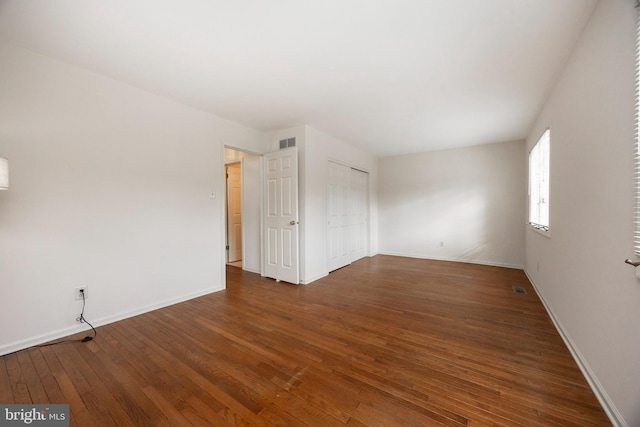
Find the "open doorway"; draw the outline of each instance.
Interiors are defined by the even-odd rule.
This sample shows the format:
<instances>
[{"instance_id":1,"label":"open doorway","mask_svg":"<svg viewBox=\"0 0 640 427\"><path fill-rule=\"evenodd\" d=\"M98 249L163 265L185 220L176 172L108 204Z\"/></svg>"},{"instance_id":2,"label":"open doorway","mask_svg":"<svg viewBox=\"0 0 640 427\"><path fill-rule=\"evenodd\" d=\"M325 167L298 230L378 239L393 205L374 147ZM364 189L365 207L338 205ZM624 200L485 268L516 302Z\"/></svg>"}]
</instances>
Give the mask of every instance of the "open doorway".
<instances>
[{"instance_id":1,"label":"open doorway","mask_svg":"<svg viewBox=\"0 0 640 427\"><path fill-rule=\"evenodd\" d=\"M261 213L261 156L232 148L224 147L225 207L226 238L225 247L226 251L225 260L228 265L233 265L254 273L261 273L261 233L260 229ZM230 176L229 180L225 177L228 172Z\"/></svg>"}]
</instances>

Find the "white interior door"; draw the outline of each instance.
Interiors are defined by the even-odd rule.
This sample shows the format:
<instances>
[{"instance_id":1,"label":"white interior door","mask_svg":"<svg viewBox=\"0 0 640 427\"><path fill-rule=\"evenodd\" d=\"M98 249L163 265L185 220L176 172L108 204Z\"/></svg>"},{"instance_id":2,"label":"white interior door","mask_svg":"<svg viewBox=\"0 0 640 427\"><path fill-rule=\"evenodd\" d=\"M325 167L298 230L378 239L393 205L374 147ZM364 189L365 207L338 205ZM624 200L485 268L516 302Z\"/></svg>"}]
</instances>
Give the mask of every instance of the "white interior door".
<instances>
[{"instance_id":1,"label":"white interior door","mask_svg":"<svg viewBox=\"0 0 640 427\"><path fill-rule=\"evenodd\" d=\"M345 266L350 263L350 250L349 203L350 173L352 168L330 161L328 165L328 246L329 272Z\"/></svg>"},{"instance_id":2,"label":"white interior door","mask_svg":"<svg viewBox=\"0 0 640 427\"><path fill-rule=\"evenodd\" d=\"M228 257L228 263L235 262L242 260L242 206L241 183L241 167L240 163L236 163L227 166L227 235Z\"/></svg>"},{"instance_id":3,"label":"white interior door","mask_svg":"<svg viewBox=\"0 0 640 427\"><path fill-rule=\"evenodd\" d=\"M295 284L299 284L298 211L298 182L297 159L297 147L292 147L264 155L265 187L265 265L265 276Z\"/></svg>"}]
</instances>

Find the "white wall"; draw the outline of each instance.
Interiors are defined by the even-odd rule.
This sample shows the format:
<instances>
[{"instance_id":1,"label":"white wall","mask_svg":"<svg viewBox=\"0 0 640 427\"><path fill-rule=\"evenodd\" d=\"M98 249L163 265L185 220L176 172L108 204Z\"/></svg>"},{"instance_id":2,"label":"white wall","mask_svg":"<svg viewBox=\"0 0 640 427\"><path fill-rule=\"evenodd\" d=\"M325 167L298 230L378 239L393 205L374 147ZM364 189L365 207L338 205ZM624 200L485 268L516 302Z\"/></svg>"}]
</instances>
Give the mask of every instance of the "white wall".
<instances>
[{"instance_id":1,"label":"white wall","mask_svg":"<svg viewBox=\"0 0 640 427\"><path fill-rule=\"evenodd\" d=\"M242 151L226 148L224 149L225 164L236 161L242 161L242 224L243 256L242 269L260 274L261 270L261 189L262 182L261 177L261 168L262 156Z\"/></svg>"},{"instance_id":2,"label":"white wall","mask_svg":"<svg viewBox=\"0 0 640 427\"><path fill-rule=\"evenodd\" d=\"M633 185L634 75L635 14L633 0L608 0L598 2L593 14L564 71L534 127L527 142L529 150L547 125L551 127L550 226L551 237L547 238L530 230L526 232L526 271L550 309L553 315L593 381L601 390L612 412L630 426L640 426L640 281L634 277L634 269L622 262L627 257L634 259L632 246L634 199Z\"/></svg>"},{"instance_id":3,"label":"white wall","mask_svg":"<svg viewBox=\"0 0 640 427\"><path fill-rule=\"evenodd\" d=\"M223 288L224 284L223 257L222 187L223 141L249 147L261 143L263 135L249 129L11 45L0 43L0 156L10 158L11 189L0 193L0 354L82 329L75 321L82 304L74 299L74 287L89 286L86 317L98 324ZM210 200L210 191L220 196Z\"/></svg>"},{"instance_id":4,"label":"white wall","mask_svg":"<svg viewBox=\"0 0 640 427\"><path fill-rule=\"evenodd\" d=\"M380 253L404 256L472 262L511 267L522 267L524 263L524 235L522 226L525 221L526 183L526 163L524 159L524 141L519 141L383 158L379 159L379 191Z\"/></svg>"}]
</instances>

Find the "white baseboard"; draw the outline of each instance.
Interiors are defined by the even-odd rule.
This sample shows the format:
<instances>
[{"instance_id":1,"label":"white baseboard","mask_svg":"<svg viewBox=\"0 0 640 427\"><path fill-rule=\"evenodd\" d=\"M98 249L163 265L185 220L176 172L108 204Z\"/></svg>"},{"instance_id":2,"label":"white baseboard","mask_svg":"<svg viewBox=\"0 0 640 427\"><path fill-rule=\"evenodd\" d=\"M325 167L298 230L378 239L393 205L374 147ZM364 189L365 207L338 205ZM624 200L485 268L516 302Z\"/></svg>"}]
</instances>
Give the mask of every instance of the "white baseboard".
<instances>
[{"instance_id":1,"label":"white baseboard","mask_svg":"<svg viewBox=\"0 0 640 427\"><path fill-rule=\"evenodd\" d=\"M260 275L261 273L262 272L258 269L256 269L248 268L243 266L242 269L245 271L252 272L250 273L255 273Z\"/></svg>"},{"instance_id":2,"label":"white baseboard","mask_svg":"<svg viewBox=\"0 0 640 427\"><path fill-rule=\"evenodd\" d=\"M222 290L222 288L213 288L170 299L131 310L111 315L97 319L89 319L92 325L97 328L98 327L148 312L172 305L215 292ZM40 335L16 342L1 346L0 349L0 356L15 352L34 346L62 338L91 329L87 324L80 324L75 326L60 329L46 334Z\"/></svg>"},{"instance_id":3,"label":"white baseboard","mask_svg":"<svg viewBox=\"0 0 640 427\"><path fill-rule=\"evenodd\" d=\"M396 256L413 258L424 259L436 260L441 261L446 261L467 263L483 265L517 269L524 270L524 265L513 264L503 263L491 261L482 260L466 259L459 258L439 257L429 256L422 254L405 253L397 252L379 252L379 254L384 255Z\"/></svg>"},{"instance_id":4,"label":"white baseboard","mask_svg":"<svg viewBox=\"0 0 640 427\"><path fill-rule=\"evenodd\" d=\"M578 366L604 410L612 424L616 427L629 427L621 414L618 410L586 360L573 341L568 333L554 314L551 308L547 303L543 295L530 276L525 269L525 273L546 310L558 332L572 355Z\"/></svg>"},{"instance_id":5,"label":"white baseboard","mask_svg":"<svg viewBox=\"0 0 640 427\"><path fill-rule=\"evenodd\" d=\"M305 279L300 281L300 284L307 285L315 281L328 276L328 273L323 273L319 275L310 279Z\"/></svg>"},{"instance_id":6,"label":"white baseboard","mask_svg":"<svg viewBox=\"0 0 640 427\"><path fill-rule=\"evenodd\" d=\"M90 329L89 325L83 324L71 327L60 329L46 334L40 335L16 342L1 346L0 349L0 356L6 355L18 351L54 340L85 331ZM96 325L92 321L92 324Z\"/></svg>"}]
</instances>

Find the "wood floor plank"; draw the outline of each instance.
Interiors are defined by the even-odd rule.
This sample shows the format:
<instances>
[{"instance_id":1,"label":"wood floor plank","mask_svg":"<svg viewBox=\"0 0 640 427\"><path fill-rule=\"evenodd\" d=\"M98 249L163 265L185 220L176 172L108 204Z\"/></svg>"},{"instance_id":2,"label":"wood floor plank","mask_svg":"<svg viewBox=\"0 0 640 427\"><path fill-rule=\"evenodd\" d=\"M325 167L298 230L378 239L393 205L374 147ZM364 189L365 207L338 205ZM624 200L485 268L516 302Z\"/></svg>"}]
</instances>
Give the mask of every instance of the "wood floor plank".
<instances>
[{"instance_id":1,"label":"wood floor plank","mask_svg":"<svg viewBox=\"0 0 640 427\"><path fill-rule=\"evenodd\" d=\"M163 424L158 420L161 418L160 411L157 405L149 399L142 388L145 384L141 382L136 382L127 369L122 369L122 364L127 362L121 360L117 364L115 359L110 358L112 353L107 353L102 349L93 353L89 354L85 352L83 356L88 363L93 361L93 369L106 387L110 390L117 390L118 392L114 394L120 405L134 425L140 426L145 425L150 426Z\"/></svg>"},{"instance_id":2,"label":"wood floor plank","mask_svg":"<svg viewBox=\"0 0 640 427\"><path fill-rule=\"evenodd\" d=\"M90 355L94 353L86 347L91 347L96 344L92 342L84 345L79 343L68 344L63 347L54 348L54 353L75 385L75 379L81 377L84 384L83 388L78 390L83 402L92 417L98 415L100 420L108 420L118 426L136 426L134 422L126 410L135 406L132 401L124 394L120 385L109 384L105 383L105 375L102 367L97 359L92 357L89 362L84 358L83 354Z\"/></svg>"},{"instance_id":3,"label":"wood floor plank","mask_svg":"<svg viewBox=\"0 0 640 427\"><path fill-rule=\"evenodd\" d=\"M527 426L608 426L607 418L522 270L487 266L386 256L363 259L305 287L280 283L228 266L226 290L100 327L96 341L37 348L0 357L0 403L70 403L72 426L146 425L337 426ZM529 292L525 295L515 294L511 286L521 286Z\"/></svg>"},{"instance_id":4,"label":"wood floor plank","mask_svg":"<svg viewBox=\"0 0 640 427\"><path fill-rule=\"evenodd\" d=\"M13 404L14 402L13 394L11 388L11 384L7 369L6 362L7 356L0 358L0 403Z\"/></svg>"},{"instance_id":5,"label":"wood floor plank","mask_svg":"<svg viewBox=\"0 0 640 427\"><path fill-rule=\"evenodd\" d=\"M57 392L51 392L56 394L56 399L50 396L50 400L45 403L65 403L70 405L70 425L78 425L87 426L96 425L86 406L73 383L70 379L54 353L52 347L44 347L29 350L32 352L37 351L42 357L47 366L43 365L39 374L41 378L52 376L56 384L51 386L59 389L61 396L57 396ZM50 388L46 388L48 392Z\"/></svg>"},{"instance_id":6,"label":"wood floor plank","mask_svg":"<svg viewBox=\"0 0 640 427\"><path fill-rule=\"evenodd\" d=\"M62 404L67 403L60 389L59 385L56 381L52 373L49 369L48 365L39 348L31 348L28 352L32 360L40 382L46 394L46 398L42 399L41 402L46 403Z\"/></svg>"},{"instance_id":7,"label":"wood floor plank","mask_svg":"<svg viewBox=\"0 0 640 427\"><path fill-rule=\"evenodd\" d=\"M8 385L13 397L14 404L23 404L34 403L31 398L28 387L24 378L20 365L17 354L12 354L5 357L7 374L9 381Z\"/></svg>"},{"instance_id":8,"label":"wood floor plank","mask_svg":"<svg viewBox=\"0 0 640 427\"><path fill-rule=\"evenodd\" d=\"M79 394L72 381L64 370L63 371L55 374L56 380L70 408L70 419L82 426L100 425L101 424L106 425L108 419L102 418L99 414L94 411L90 411L82 397Z\"/></svg>"},{"instance_id":9,"label":"wood floor plank","mask_svg":"<svg viewBox=\"0 0 640 427\"><path fill-rule=\"evenodd\" d=\"M20 368L30 395L32 402L37 404L42 403L46 403L49 399L42 384L41 380L37 373L29 352L17 352L17 358L20 365Z\"/></svg>"},{"instance_id":10,"label":"wood floor plank","mask_svg":"<svg viewBox=\"0 0 640 427\"><path fill-rule=\"evenodd\" d=\"M202 375L193 368L184 363L182 357L176 357L152 339L140 337L147 345L145 352L149 359L159 366L167 366L167 370L170 370L173 376L186 377L224 405L224 418L234 423L247 421L253 425L264 425L256 414L259 410L251 397L243 395L243 386L235 387L228 382L228 378L220 371L216 371L215 365L211 368L216 375L214 381L210 381L207 375ZM138 334L144 329L139 324L137 329L131 333ZM161 335L163 331L156 331L156 337ZM170 384L166 389L171 389Z\"/></svg>"}]
</instances>

